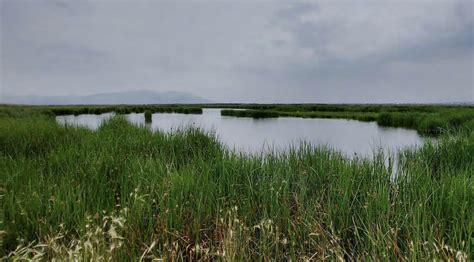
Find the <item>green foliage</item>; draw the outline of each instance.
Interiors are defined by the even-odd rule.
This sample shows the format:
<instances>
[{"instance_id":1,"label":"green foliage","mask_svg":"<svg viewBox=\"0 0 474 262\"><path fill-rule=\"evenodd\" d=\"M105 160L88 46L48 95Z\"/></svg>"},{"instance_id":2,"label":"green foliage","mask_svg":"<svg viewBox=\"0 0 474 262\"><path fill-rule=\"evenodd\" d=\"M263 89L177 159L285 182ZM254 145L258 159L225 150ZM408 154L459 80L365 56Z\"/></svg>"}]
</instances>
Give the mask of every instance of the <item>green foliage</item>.
<instances>
[{"instance_id":1,"label":"green foliage","mask_svg":"<svg viewBox=\"0 0 474 262\"><path fill-rule=\"evenodd\" d=\"M65 115L96 114L101 114L110 112L114 112L118 114L140 113L144 113L145 111L149 111L153 113L173 113L196 114L202 114L202 108L193 106L179 105L121 105L115 106L85 105L83 106L42 106L37 108L45 109L49 110L56 115Z\"/></svg>"},{"instance_id":2,"label":"green foliage","mask_svg":"<svg viewBox=\"0 0 474 262\"><path fill-rule=\"evenodd\" d=\"M86 260L137 260L141 257L150 260L160 258L172 260L262 260L266 259L319 260L472 260L474 221L474 134L465 132L445 133L435 142L425 144L422 148L401 151L395 179L393 169L385 164L385 156L380 154L371 159L348 159L328 148L315 148L304 144L284 154L244 155L229 152L213 136L198 129L179 130L172 134L153 132L146 128L131 124L121 116L110 118L96 132L73 126L60 126L51 118L28 108L9 108L7 113L0 111L0 172L1 176L0 257L11 259L73 260L79 258ZM380 119L390 124L403 120L400 112L387 112ZM436 126L464 121L464 114L451 119L447 113Z\"/></svg>"},{"instance_id":3,"label":"green foliage","mask_svg":"<svg viewBox=\"0 0 474 262\"><path fill-rule=\"evenodd\" d=\"M151 123L152 121L152 115L151 111L146 110L144 114L146 124L147 123Z\"/></svg>"}]
</instances>

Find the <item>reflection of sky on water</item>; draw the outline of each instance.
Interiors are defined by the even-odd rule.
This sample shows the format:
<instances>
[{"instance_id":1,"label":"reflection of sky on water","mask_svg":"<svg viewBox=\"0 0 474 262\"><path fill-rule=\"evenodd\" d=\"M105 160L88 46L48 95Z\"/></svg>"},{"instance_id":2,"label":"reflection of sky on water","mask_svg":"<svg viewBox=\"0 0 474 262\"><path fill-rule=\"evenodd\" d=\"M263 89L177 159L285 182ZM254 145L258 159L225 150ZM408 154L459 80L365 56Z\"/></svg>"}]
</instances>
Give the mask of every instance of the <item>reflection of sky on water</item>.
<instances>
[{"instance_id":1,"label":"reflection of sky on water","mask_svg":"<svg viewBox=\"0 0 474 262\"><path fill-rule=\"evenodd\" d=\"M115 114L113 113L105 113L100 115L88 114L84 114L76 116L72 115L57 116L56 121L61 124L69 124L73 125L84 126L94 130L98 129L101 123L105 120L113 116Z\"/></svg>"}]
</instances>

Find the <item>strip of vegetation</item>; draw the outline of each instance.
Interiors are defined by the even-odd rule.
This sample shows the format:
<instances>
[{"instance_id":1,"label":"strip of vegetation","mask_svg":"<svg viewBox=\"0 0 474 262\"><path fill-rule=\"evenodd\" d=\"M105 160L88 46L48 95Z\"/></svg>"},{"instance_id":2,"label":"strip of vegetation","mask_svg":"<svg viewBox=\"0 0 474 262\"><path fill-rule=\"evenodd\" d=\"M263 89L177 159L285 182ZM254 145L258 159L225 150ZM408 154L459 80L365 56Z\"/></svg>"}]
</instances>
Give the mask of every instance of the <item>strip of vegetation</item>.
<instances>
[{"instance_id":1,"label":"strip of vegetation","mask_svg":"<svg viewBox=\"0 0 474 262\"><path fill-rule=\"evenodd\" d=\"M246 110L234 110L224 109L222 110L221 111L221 115L224 116L246 117L259 118L273 118L281 116L278 112L272 111L254 110L250 109Z\"/></svg>"},{"instance_id":2,"label":"strip of vegetation","mask_svg":"<svg viewBox=\"0 0 474 262\"><path fill-rule=\"evenodd\" d=\"M468 106L459 106L455 107L451 106L382 106L348 106L348 109L343 109L338 106L303 106L299 107L277 106L269 106L262 109L233 110L229 109L223 110L221 114L228 116L261 118L272 117L293 117L316 118L339 118L354 119L364 121L376 121L380 126L403 127L415 129L424 134L436 135L447 129L474 129L474 107ZM322 111L308 111L313 109ZM331 109L336 111L327 111Z\"/></svg>"},{"instance_id":3,"label":"strip of vegetation","mask_svg":"<svg viewBox=\"0 0 474 262\"><path fill-rule=\"evenodd\" d=\"M200 104L201 107L216 108L224 108L233 109L237 108L242 109L267 110L290 112L368 112L375 113L388 112L392 113L399 112L397 113L410 112L433 113L448 110L474 110L474 105L451 105L429 104Z\"/></svg>"},{"instance_id":4,"label":"strip of vegetation","mask_svg":"<svg viewBox=\"0 0 474 262\"><path fill-rule=\"evenodd\" d=\"M124 105L120 106L75 106L53 107L45 107L50 110L56 115L68 115L72 114L76 115L85 114L101 114L110 112L114 112L119 114L140 113L144 113L145 111L149 111L152 113L171 113L194 114L202 114L202 108L198 107L180 106L166 106L144 105Z\"/></svg>"},{"instance_id":5,"label":"strip of vegetation","mask_svg":"<svg viewBox=\"0 0 474 262\"><path fill-rule=\"evenodd\" d=\"M40 114L52 116L61 115L99 114L114 112L118 114L141 113L148 111L152 113L171 113L194 114L202 114L202 107L182 106L150 105L131 105L109 106L30 106L8 105L0 105L0 116L11 116L24 117L25 115Z\"/></svg>"},{"instance_id":6,"label":"strip of vegetation","mask_svg":"<svg viewBox=\"0 0 474 262\"><path fill-rule=\"evenodd\" d=\"M297 260L472 260L474 221L474 134L444 134L435 145L428 142L421 148L400 152L398 176L394 182L391 168L386 166L384 156L380 154L372 159L348 160L332 150L304 145L287 153L256 156L238 155L228 151L211 135L197 129L182 130L172 134L153 132L147 128L133 125L120 116L109 119L97 131L71 126L63 126L29 108L9 107L10 113L0 112L0 171L1 175L0 254L4 259L73 260L150 260L160 258L171 260L262 260L266 259Z\"/></svg>"}]
</instances>

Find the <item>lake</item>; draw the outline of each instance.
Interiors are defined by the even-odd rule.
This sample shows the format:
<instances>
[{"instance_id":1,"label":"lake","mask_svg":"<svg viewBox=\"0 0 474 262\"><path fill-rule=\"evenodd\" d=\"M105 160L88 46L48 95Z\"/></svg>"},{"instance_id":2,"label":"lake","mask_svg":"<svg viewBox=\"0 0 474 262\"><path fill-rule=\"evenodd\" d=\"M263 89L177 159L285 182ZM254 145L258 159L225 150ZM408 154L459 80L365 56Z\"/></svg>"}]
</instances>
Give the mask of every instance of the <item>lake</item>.
<instances>
[{"instance_id":1,"label":"lake","mask_svg":"<svg viewBox=\"0 0 474 262\"><path fill-rule=\"evenodd\" d=\"M293 145L298 145L302 141L308 142L315 146L327 146L339 151L350 158L357 156L372 156L374 152L381 150L387 153L403 148L418 146L422 144L424 140L416 131L402 128L381 127L374 122L365 122L353 120L285 117L260 119L220 116L220 109L203 109L203 115L188 114L164 113L153 114L151 123L146 125L153 130L159 130L163 132L171 132L179 128L190 126L199 127L214 133L228 148L239 152L254 153L271 150L283 151L287 150ZM57 121L62 124L66 123L76 125L83 126L93 129L97 129L103 121L115 114L109 113L100 115L77 115L56 116ZM128 114L124 116L132 123L145 125L145 119L143 114Z\"/></svg>"}]
</instances>

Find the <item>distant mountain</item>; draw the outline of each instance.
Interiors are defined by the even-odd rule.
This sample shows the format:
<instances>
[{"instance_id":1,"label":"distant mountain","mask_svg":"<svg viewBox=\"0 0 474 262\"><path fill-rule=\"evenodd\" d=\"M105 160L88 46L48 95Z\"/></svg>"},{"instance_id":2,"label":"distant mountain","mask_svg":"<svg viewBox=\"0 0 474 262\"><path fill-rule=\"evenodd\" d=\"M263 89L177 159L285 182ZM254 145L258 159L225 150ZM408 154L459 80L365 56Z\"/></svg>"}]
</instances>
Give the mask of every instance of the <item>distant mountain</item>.
<instances>
[{"instance_id":1,"label":"distant mountain","mask_svg":"<svg viewBox=\"0 0 474 262\"><path fill-rule=\"evenodd\" d=\"M64 96L34 96L30 95L26 96L2 95L0 97L0 102L5 103L21 104L44 105L56 105L79 104L184 104L205 103L209 103L210 101L206 99L189 93L181 92L156 92L149 90L139 90L133 91L107 93L101 93L92 95L80 96L76 95Z\"/></svg>"}]
</instances>

